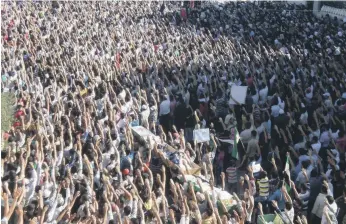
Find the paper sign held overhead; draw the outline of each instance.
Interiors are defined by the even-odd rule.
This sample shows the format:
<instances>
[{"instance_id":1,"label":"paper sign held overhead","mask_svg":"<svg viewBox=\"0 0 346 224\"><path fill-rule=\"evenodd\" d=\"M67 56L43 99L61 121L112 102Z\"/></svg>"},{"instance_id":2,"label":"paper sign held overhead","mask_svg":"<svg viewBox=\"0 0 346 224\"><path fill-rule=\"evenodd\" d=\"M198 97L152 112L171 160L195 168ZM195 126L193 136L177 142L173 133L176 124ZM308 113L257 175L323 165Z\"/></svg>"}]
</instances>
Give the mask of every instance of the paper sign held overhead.
<instances>
[{"instance_id":1,"label":"paper sign held overhead","mask_svg":"<svg viewBox=\"0 0 346 224\"><path fill-rule=\"evenodd\" d=\"M193 135L194 141L195 139L197 143L206 142L210 141L210 136L209 129L198 129L193 131Z\"/></svg>"},{"instance_id":2,"label":"paper sign held overhead","mask_svg":"<svg viewBox=\"0 0 346 224\"><path fill-rule=\"evenodd\" d=\"M231 105L237 104L234 100L241 104L245 104L245 100L247 93L247 86L240 86L232 85L231 90L231 98L230 96L229 104L233 104Z\"/></svg>"}]
</instances>

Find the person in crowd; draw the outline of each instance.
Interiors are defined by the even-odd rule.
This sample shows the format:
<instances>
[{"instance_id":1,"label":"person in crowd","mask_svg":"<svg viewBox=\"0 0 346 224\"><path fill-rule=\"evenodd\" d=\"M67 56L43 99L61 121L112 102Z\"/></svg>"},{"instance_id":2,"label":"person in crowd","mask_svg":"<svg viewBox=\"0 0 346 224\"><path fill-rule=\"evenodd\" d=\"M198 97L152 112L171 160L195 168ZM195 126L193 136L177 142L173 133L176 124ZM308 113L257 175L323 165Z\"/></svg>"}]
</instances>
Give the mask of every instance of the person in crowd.
<instances>
[{"instance_id":1,"label":"person in crowd","mask_svg":"<svg viewBox=\"0 0 346 224\"><path fill-rule=\"evenodd\" d=\"M265 214L276 214L285 223L345 223L346 121L346 21L331 16L315 17L305 6L283 2L185 2L131 2L125 1L83 2L33 1L1 1L1 93L11 96L13 101L5 114L9 116L9 127L2 128L1 171L1 223L182 223L250 223L267 222Z\"/></svg>"}]
</instances>

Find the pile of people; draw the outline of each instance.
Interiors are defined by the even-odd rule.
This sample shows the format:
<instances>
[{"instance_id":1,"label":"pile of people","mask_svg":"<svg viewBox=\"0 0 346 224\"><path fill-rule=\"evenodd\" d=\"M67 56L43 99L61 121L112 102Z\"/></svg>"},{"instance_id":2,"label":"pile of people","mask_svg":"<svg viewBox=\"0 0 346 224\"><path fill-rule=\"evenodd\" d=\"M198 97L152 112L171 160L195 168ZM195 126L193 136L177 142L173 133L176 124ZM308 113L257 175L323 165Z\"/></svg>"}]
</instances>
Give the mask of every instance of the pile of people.
<instances>
[{"instance_id":1,"label":"pile of people","mask_svg":"<svg viewBox=\"0 0 346 224\"><path fill-rule=\"evenodd\" d=\"M1 170L1 215L2 223L269 223L268 217L272 214L280 223L346 223L346 188L345 184L346 114L346 18L342 21L328 16L318 18L301 6L278 2L232 2L221 4L204 2L182 6L180 2L133 2L113 1L99 2L14 1L1 3L1 83L1 91L15 95L14 121L10 129L2 133ZM205 141L197 141L195 133L200 129L208 129L209 135ZM239 94L231 90L236 87L245 87L247 92L240 101ZM145 137L135 130L144 130L152 134Z\"/></svg>"}]
</instances>

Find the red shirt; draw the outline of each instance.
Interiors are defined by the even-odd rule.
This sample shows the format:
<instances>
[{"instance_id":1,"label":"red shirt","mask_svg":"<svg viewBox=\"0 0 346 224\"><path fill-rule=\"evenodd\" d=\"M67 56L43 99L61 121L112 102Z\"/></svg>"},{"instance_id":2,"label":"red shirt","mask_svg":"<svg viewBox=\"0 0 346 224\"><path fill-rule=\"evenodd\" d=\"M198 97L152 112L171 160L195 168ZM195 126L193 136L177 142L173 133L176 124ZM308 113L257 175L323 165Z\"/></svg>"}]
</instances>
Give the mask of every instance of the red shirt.
<instances>
[{"instance_id":1,"label":"red shirt","mask_svg":"<svg viewBox=\"0 0 346 224\"><path fill-rule=\"evenodd\" d=\"M208 112L208 104L206 103L204 104L200 104L199 109L202 114L203 117L206 118L207 118Z\"/></svg>"},{"instance_id":2,"label":"red shirt","mask_svg":"<svg viewBox=\"0 0 346 224\"><path fill-rule=\"evenodd\" d=\"M21 126L21 122L17 121L13 123L13 126L14 128L19 127Z\"/></svg>"},{"instance_id":3,"label":"red shirt","mask_svg":"<svg viewBox=\"0 0 346 224\"><path fill-rule=\"evenodd\" d=\"M24 111L20 110L18 110L15 114L15 118L19 119L20 117L24 115Z\"/></svg>"},{"instance_id":4,"label":"red shirt","mask_svg":"<svg viewBox=\"0 0 346 224\"><path fill-rule=\"evenodd\" d=\"M181 10L181 16L185 21L187 17L187 15L186 10L183 8Z\"/></svg>"},{"instance_id":5,"label":"red shirt","mask_svg":"<svg viewBox=\"0 0 346 224\"><path fill-rule=\"evenodd\" d=\"M154 49L156 53L159 47L159 45L154 45Z\"/></svg>"}]
</instances>

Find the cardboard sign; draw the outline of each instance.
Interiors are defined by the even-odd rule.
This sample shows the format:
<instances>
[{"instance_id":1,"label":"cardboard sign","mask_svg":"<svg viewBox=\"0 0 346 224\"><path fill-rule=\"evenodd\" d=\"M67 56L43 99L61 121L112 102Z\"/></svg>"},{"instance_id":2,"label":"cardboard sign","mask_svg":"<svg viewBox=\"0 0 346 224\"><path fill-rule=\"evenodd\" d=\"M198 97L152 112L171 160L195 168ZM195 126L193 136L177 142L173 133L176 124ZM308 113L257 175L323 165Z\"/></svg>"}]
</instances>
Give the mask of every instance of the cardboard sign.
<instances>
[{"instance_id":1,"label":"cardboard sign","mask_svg":"<svg viewBox=\"0 0 346 224\"><path fill-rule=\"evenodd\" d=\"M209 142L210 140L210 136L209 129L197 129L193 131L193 139L196 140L197 143L205 142Z\"/></svg>"},{"instance_id":2,"label":"cardboard sign","mask_svg":"<svg viewBox=\"0 0 346 224\"><path fill-rule=\"evenodd\" d=\"M247 93L247 86L240 86L232 85L231 90L231 96L232 96L229 101L229 105L230 103L231 105L238 104L232 99L235 99L238 103L243 104L245 104L245 100Z\"/></svg>"}]
</instances>

